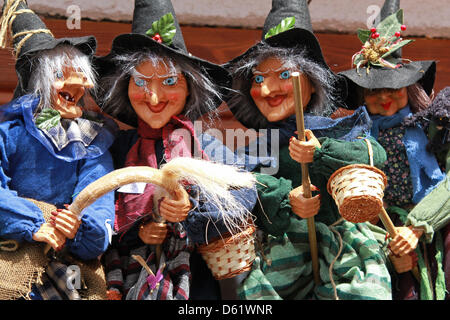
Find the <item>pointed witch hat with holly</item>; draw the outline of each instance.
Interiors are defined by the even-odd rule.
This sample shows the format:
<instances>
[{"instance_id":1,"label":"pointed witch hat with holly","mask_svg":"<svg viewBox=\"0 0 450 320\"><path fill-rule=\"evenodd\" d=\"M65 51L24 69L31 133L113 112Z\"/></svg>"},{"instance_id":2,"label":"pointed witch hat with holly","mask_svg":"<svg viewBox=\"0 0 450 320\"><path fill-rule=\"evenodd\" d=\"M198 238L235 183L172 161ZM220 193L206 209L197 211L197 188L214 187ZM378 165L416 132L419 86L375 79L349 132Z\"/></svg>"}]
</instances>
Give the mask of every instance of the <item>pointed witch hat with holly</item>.
<instances>
[{"instance_id":1,"label":"pointed witch hat with holly","mask_svg":"<svg viewBox=\"0 0 450 320\"><path fill-rule=\"evenodd\" d=\"M409 86L416 83L420 83L427 94L431 95L435 79L436 67L436 62L431 60L421 61L413 61L402 58L401 48L414 40L407 40L402 38L402 32L406 30L406 26L403 19L403 10L399 9L400 5L400 0L386 0L380 14L381 21L374 27L369 30L359 29L357 34L363 45L360 51L354 54L352 58L352 69L338 73L347 79L349 90L353 94L348 96L346 102L348 107L354 109L361 105L362 101L359 93L359 87L369 89L380 89L385 88L394 89L398 89Z\"/></svg>"},{"instance_id":2,"label":"pointed witch hat with holly","mask_svg":"<svg viewBox=\"0 0 450 320\"><path fill-rule=\"evenodd\" d=\"M59 45L67 44L75 47L88 56L93 56L96 50L97 43L94 36L90 36L66 38L55 38L51 32L40 18L29 8L25 0L5 0L3 5L2 14L0 22L0 47L5 48L12 44L16 62L15 66L18 79L18 83L14 93L14 98L24 95L27 89L30 76L33 70L32 59L34 55L44 50L48 50L53 49Z\"/></svg>"},{"instance_id":3,"label":"pointed witch hat with holly","mask_svg":"<svg viewBox=\"0 0 450 320\"><path fill-rule=\"evenodd\" d=\"M249 106L249 108L243 107L241 103L234 103L235 96L226 101L236 119L242 123L245 127L258 129L261 125L260 121L255 119L253 111L258 109L250 96L248 85L251 81L251 75L236 74L233 69L257 51L263 46L269 46L275 48L294 48L304 52L307 58L316 63L327 70L330 70L324 58L320 44L313 31L307 0L272 0L272 8L265 20L262 31L262 40L246 51L223 65L232 73L233 80L232 89L237 90L244 96L246 101L244 104ZM335 87L335 92L341 99L345 99L347 92L346 82L344 78L336 75L337 81Z\"/></svg>"},{"instance_id":4,"label":"pointed witch hat with holly","mask_svg":"<svg viewBox=\"0 0 450 320\"><path fill-rule=\"evenodd\" d=\"M113 41L110 53L102 57L94 57L94 63L100 78L111 76L115 73L118 67L114 60L115 57L125 54L129 54L146 50L156 52L164 56L185 59L216 84L222 96L229 94L228 89L231 79L228 72L221 66L194 56L188 52L182 33L180 26L177 20L173 6L170 0L135 0L132 25L132 32L128 34L122 34L116 37ZM117 115L118 119L130 125L136 125L135 120L128 117L121 113ZM216 109L222 103L222 99L214 97ZM207 112L211 110L201 110L200 112Z\"/></svg>"}]
</instances>

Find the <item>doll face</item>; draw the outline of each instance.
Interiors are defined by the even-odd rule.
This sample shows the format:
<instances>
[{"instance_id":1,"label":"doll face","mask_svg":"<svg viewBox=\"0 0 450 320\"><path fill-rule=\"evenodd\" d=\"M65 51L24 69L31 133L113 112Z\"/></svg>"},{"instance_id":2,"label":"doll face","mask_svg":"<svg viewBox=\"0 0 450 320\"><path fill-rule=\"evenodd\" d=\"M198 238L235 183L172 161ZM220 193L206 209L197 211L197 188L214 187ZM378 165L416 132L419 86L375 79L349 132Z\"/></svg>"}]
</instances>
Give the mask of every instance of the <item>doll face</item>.
<instances>
[{"instance_id":1,"label":"doll face","mask_svg":"<svg viewBox=\"0 0 450 320\"><path fill-rule=\"evenodd\" d=\"M135 72L130 79L128 90L129 99L133 108L141 120L147 123L151 128L158 129L166 125L170 120L172 116L180 114L184 108L188 94L188 87L186 79L181 71L174 73L169 70L165 64L161 62L155 67L150 61L146 61L135 68Z\"/></svg>"},{"instance_id":2,"label":"doll face","mask_svg":"<svg viewBox=\"0 0 450 320\"><path fill-rule=\"evenodd\" d=\"M78 103L85 93L86 89L92 88L93 84L81 70L76 70L70 67L68 67L56 72L56 79L52 85L53 89L51 97L52 107L59 112L62 118L71 119L82 117L82 107L78 105Z\"/></svg>"},{"instance_id":3,"label":"doll face","mask_svg":"<svg viewBox=\"0 0 450 320\"><path fill-rule=\"evenodd\" d=\"M278 58L270 57L259 64L253 72L252 85L250 90L250 94L258 108L268 121L273 122L279 121L287 118L295 113L295 103L291 73L297 70L290 70L284 67L282 63ZM300 80L302 92L302 99L304 110L311 99L311 96L315 91L308 77L301 73Z\"/></svg>"},{"instance_id":4,"label":"doll face","mask_svg":"<svg viewBox=\"0 0 450 320\"><path fill-rule=\"evenodd\" d=\"M374 90L364 89L364 97L365 103L369 113L373 114L377 114L385 116L390 116L396 113L407 105L408 102L407 91L406 87L397 90L391 89L376 89Z\"/></svg>"}]
</instances>

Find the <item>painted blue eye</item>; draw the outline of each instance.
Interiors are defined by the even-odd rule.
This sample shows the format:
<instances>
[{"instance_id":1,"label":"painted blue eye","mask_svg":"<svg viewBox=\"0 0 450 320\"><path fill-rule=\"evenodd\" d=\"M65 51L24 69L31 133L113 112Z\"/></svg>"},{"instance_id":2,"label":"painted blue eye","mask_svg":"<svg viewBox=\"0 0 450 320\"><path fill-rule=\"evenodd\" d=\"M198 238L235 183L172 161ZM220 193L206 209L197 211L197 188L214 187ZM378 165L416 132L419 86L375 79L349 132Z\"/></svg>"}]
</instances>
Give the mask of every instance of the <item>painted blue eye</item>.
<instances>
[{"instance_id":1,"label":"painted blue eye","mask_svg":"<svg viewBox=\"0 0 450 320\"><path fill-rule=\"evenodd\" d=\"M287 70L283 71L280 75L280 78L285 80L290 78L291 75L289 70Z\"/></svg>"},{"instance_id":2,"label":"painted blue eye","mask_svg":"<svg viewBox=\"0 0 450 320\"><path fill-rule=\"evenodd\" d=\"M163 83L165 85L172 86L176 84L178 80L178 78L174 76L173 77L169 77L164 80Z\"/></svg>"},{"instance_id":3,"label":"painted blue eye","mask_svg":"<svg viewBox=\"0 0 450 320\"><path fill-rule=\"evenodd\" d=\"M264 77L261 75L257 75L256 77L255 75L254 81L258 84L262 83L264 81Z\"/></svg>"},{"instance_id":4,"label":"painted blue eye","mask_svg":"<svg viewBox=\"0 0 450 320\"><path fill-rule=\"evenodd\" d=\"M56 73L56 77L59 79L63 79L64 77L64 75L62 71L57 71Z\"/></svg>"},{"instance_id":5,"label":"painted blue eye","mask_svg":"<svg viewBox=\"0 0 450 320\"><path fill-rule=\"evenodd\" d=\"M134 80L135 84L139 87L144 87L146 83L147 82L143 79L138 78L134 78Z\"/></svg>"}]
</instances>

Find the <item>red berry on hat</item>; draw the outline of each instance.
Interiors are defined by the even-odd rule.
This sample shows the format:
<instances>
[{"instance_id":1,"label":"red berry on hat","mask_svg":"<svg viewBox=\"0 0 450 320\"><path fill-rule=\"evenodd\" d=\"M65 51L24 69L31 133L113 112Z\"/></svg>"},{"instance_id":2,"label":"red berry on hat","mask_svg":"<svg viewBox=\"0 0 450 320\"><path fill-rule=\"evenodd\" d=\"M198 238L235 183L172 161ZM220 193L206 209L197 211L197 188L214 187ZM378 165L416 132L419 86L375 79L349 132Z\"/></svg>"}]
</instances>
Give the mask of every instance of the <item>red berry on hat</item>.
<instances>
[{"instance_id":1,"label":"red berry on hat","mask_svg":"<svg viewBox=\"0 0 450 320\"><path fill-rule=\"evenodd\" d=\"M160 35L159 34L155 34L152 38L153 39L159 43L162 43L162 39Z\"/></svg>"},{"instance_id":2,"label":"red berry on hat","mask_svg":"<svg viewBox=\"0 0 450 320\"><path fill-rule=\"evenodd\" d=\"M397 31L395 34L396 37L400 37L401 35L401 33Z\"/></svg>"},{"instance_id":3,"label":"red berry on hat","mask_svg":"<svg viewBox=\"0 0 450 320\"><path fill-rule=\"evenodd\" d=\"M375 33L376 32L376 28L372 28L370 29L371 33Z\"/></svg>"},{"instance_id":4,"label":"red berry on hat","mask_svg":"<svg viewBox=\"0 0 450 320\"><path fill-rule=\"evenodd\" d=\"M406 25L401 25L401 27L400 27L402 31L405 31L406 29Z\"/></svg>"}]
</instances>

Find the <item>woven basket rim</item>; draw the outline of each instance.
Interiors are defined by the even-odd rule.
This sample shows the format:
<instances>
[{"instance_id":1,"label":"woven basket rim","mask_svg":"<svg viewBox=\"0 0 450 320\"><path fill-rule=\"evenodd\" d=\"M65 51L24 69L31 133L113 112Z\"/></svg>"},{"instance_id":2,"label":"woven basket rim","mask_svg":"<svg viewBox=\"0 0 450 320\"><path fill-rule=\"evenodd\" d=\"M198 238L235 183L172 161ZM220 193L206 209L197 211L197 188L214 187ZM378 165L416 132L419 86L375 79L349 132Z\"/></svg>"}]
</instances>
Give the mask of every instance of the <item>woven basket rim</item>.
<instances>
[{"instance_id":1,"label":"woven basket rim","mask_svg":"<svg viewBox=\"0 0 450 320\"><path fill-rule=\"evenodd\" d=\"M208 244L203 244L198 246L197 251L198 249L199 253L214 252L218 251L229 245L237 243L236 242L236 241L249 236L255 232L256 228L254 225L250 224L249 225L246 230L243 231L235 235L231 235L230 233L225 234L225 236L213 241Z\"/></svg>"},{"instance_id":2,"label":"woven basket rim","mask_svg":"<svg viewBox=\"0 0 450 320\"><path fill-rule=\"evenodd\" d=\"M383 181L385 188L387 184L387 178L384 172L374 166L372 166L365 164L351 164L353 165L348 165L340 168L333 173L328 180L327 185L327 190L329 194L332 194L331 189L331 184L335 176L339 175L342 171L354 168L362 168L370 170L379 174L383 177Z\"/></svg>"}]
</instances>

